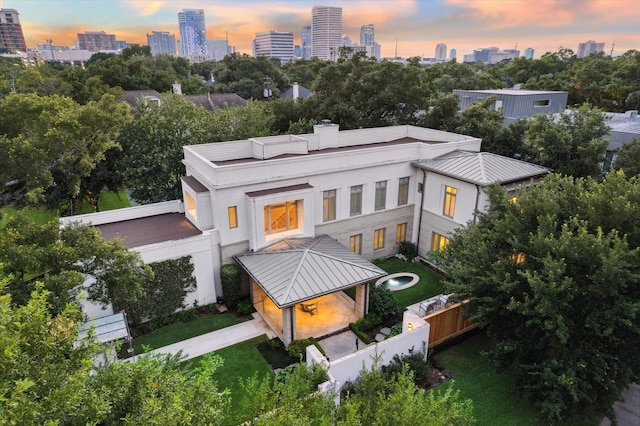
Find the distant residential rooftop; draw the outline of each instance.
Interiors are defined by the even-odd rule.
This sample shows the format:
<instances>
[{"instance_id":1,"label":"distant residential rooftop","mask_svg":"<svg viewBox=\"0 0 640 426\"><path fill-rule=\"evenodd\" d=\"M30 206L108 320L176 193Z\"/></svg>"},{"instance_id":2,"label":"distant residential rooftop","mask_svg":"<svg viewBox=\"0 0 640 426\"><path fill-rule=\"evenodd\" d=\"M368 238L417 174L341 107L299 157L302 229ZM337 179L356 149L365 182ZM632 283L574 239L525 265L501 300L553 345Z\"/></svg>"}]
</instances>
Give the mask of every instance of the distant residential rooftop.
<instances>
[{"instance_id":1,"label":"distant residential rooftop","mask_svg":"<svg viewBox=\"0 0 640 426\"><path fill-rule=\"evenodd\" d=\"M105 240L111 240L119 235L124 241L124 245L128 248L133 248L156 243L183 239L201 234L201 231L196 228L190 221L188 221L183 213L168 213L158 215L104 224L94 226L100 231Z\"/></svg>"},{"instance_id":2,"label":"distant residential rooftop","mask_svg":"<svg viewBox=\"0 0 640 426\"><path fill-rule=\"evenodd\" d=\"M466 92L481 93L499 95L499 94L514 95L523 95L550 94L566 94L569 92L563 91L554 91L534 90L512 89L489 89L485 90L456 90L454 91Z\"/></svg>"}]
</instances>

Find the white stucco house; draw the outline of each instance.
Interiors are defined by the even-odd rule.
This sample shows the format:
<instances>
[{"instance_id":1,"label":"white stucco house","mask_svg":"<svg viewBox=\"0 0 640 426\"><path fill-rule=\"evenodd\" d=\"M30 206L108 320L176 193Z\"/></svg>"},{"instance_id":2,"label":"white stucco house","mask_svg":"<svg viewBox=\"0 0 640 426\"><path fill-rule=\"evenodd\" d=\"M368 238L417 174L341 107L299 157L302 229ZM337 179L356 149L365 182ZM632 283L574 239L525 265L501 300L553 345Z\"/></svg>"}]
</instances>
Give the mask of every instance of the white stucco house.
<instances>
[{"instance_id":1,"label":"white stucco house","mask_svg":"<svg viewBox=\"0 0 640 426\"><path fill-rule=\"evenodd\" d=\"M184 147L183 200L66 218L62 222L78 220L96 225L107 239L119 234L130 249L139 251L147 263L190 255L195 267L197 291L188 296L201 304L212 303L221 295L219 271L222 265L234 262L241 266L250 280L251 298L255 308L286 344L295 339L310 336L320 337L366 314L368 283L386 274L368 261L396 253L399 242L407 240L417 244L420 256L443 246L454 229L474 219L476 211L487 208L486 186L498 183L513 188L540 178L548 172L547 168L480 151L481 139L408 125L345 131L340 131L338 125L325 122L315 126L312 134L273 136ZM341 291L352 287L356 288L355 302Z\"/></svg>"}]
</instances>

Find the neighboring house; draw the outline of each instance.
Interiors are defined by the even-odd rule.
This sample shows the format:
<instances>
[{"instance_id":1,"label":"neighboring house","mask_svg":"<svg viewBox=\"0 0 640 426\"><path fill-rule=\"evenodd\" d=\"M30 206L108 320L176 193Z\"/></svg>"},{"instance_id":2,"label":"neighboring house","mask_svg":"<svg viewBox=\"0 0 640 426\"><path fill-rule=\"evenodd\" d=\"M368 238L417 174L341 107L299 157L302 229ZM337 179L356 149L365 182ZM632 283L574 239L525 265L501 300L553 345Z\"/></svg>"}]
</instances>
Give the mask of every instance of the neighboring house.
<instances>
[{"instance_id":1,"label":"neighboring house","mask_svg":"<svg viewBox=\"0 0 640 426\"><path fill-rule=\"evenodd\" d=\"M299 98L307 98L312 95L312 92L306 88L300 85L296 82L294 82L293 85L282 93L281 98L286 99L291 99L295 100Z\"/></svg>"},{"instance_id":2,"label":"neighboring house","mask_svg":"<svg viewBox=\"0 0 640 426\"><path fill-rule=\"evenodd\" d=\"M222 109L234 106L246 106L246 100L235 93L220 93L210 94L192 95L186 95L186 98L193 102L196 106L200 106L209 111L216 109ZM161 102L160 93L154 90L134 90L130 91L125 91L120 100L128 103L131 107L136 108L140 99L144 99L148 101L154 102L159 105Z\"/></svg>"},{"instance_id":3,"label":"neighboring house","mask_svg":"<svg viewBox=\"0 0 640 426\"><path fill-rule=\"evenodd\" d=\"M421 256L446 244L451 232L474 218L475 211L487 208L486 187L496 182L512 188L543 176L549 170L522 161L480 152L481 139L425 128L406 126L340 131L338 125L326 122L315 126L313 134L273 136L183 147L186 176L182 179L184 204L178 201L67 218L94 223L107 239L117 233L148 262L192 255L198 285L196 293L188 296L202 304L214 302L221 293L219 272L222 265L238 261L249 277L253 305L285 343L301 337L326 335L366 314L368 283L385 274L368 260L395 254L401 241L415 242ZM344 296L342 289L356 288L356 302Z\"/></svg>"},{"instance_id":4,"label":"neighboring house","mask_svg":"<svg viewBox=\"0 0 640 426\"><path fill-rule=\"evenodd\" d=\"M631 110L624 113L605 113L606 123L611 129L606 138L609 140L605 169L615 160L616 152L625 144L634 139L640 140L640 121L637 110Z\"/></svg>"},{"instance_id":5,"label":"neighboring house","mask_svg":"<svg viewBox=\"0 0 640 426\"><path fill-rule=\"evenodd\" d=\"M515 89L498 89L496 90L454 90L453 92L459 99L459 104L460 112L464 112L471 104L480 102L488 97L493 96L497 99L493 106L493 110L501 110L505 118L504 124L507 125L519 118L523 118L530 117L536 114L555 113L562 113L566 108L568 96L568 92L556 91L523 90Z\"/></svg>"}]
</instances>

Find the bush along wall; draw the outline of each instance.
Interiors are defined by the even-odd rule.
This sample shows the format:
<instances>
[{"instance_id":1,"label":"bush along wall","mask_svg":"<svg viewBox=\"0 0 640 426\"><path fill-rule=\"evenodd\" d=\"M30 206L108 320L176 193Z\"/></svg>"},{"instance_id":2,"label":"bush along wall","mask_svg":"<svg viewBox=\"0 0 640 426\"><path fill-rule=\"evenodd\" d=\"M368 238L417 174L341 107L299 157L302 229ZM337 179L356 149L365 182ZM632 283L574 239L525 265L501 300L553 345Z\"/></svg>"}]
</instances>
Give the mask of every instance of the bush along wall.
<instances>
[{"instance_id":1,"label":"bush along wall","mask_svg":"<svg viewBox=\"0 0 640 426\"><path fill-rule=\"evenodd\" d=\"M167 318L178 310L186 308L184 302L186 295L196 290L196 280L193 274L194 268L189 255L183 257L149 264L153 272L153 278L147 281L144 286L144 295L134 302L127 303L123 306L114 307L114 309L126 311L129 322L133 325L137 325L143 322L158 318Z\"/></svg>"},{"instance_id":2,"label":"bush along wall","mask_svg":"<svg viewBox=\"0 0 640 426\"><path fill-rule=\"evenodd\" d=\"M241 271L239 266L235 264L226 264L221 267L221 280L223 296L228 307L232 309L236 309L241 299Z\"/></svg>"}]
</instances>

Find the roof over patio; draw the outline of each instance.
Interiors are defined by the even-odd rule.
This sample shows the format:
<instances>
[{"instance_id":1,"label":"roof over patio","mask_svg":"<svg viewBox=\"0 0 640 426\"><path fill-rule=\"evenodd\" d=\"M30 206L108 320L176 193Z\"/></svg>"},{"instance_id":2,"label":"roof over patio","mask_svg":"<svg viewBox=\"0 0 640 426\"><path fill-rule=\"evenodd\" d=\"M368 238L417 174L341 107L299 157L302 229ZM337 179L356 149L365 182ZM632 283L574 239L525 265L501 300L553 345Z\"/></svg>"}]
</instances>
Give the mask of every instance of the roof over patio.
<instances>
[{"instance_id":1,"label":"roof over patio","mask_svg":"<svg viewBox=\"0 0 640 426\"><path fill-rule=\"evenodd\" d=\"M235 258L242 267L265 292L279 308L292 306L298 303L374 280L388 274L359 255L351 251L329 236L324 235L314 238L286 239L271 245L259 251L235 256Z\"/></svg>"}]
</instances>

